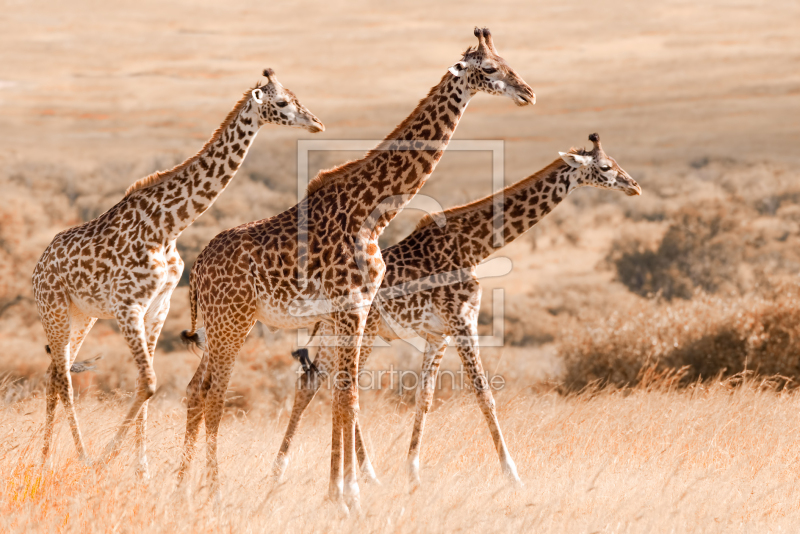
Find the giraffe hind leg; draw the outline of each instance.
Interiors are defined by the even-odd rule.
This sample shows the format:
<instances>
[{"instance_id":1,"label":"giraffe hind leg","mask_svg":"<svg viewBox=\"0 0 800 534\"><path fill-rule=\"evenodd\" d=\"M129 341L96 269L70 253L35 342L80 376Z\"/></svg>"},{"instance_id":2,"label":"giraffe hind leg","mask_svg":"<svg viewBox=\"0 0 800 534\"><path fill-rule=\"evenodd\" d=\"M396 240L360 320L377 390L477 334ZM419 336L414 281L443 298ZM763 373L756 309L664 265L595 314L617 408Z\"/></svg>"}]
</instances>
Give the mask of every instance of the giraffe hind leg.
<instances>
[{"instance_id":1,"label":"giraffe hind leg","mask_svg":"<svg viewBox=\"0 0 800 534\"><path fill-rule=\"evenodd\" d=\"M255 322L251 315L246 319L242 318L236 326L232 327L227 323L224 330L213 324L211 316L207 318L206 331L208 338L208 350L209 354L208 371L210 378L209 388L206 397L204 410L205 414L207 454L207 472L213 497L218 500L220 494L219 471L217 453L219 428L223 412L225 394L227 390L235 360Z\"/></svg>"},{"instance_id":2,"label":"giraffe hind leg","mask_svg":"<svg viewBox=\"0 0 800 534\"><path fill-rule=\"evenodd\" d=\"M291 444L297 432L303 413L313 399L322 384L322 376L330 376L334 365L335 355L335 349L325 344L326 336L330 336L334 333L332 326L322 322L317 325L312 334L314 336L323 336L322 344L313 363L308 358L308 349L301 349L293 353L299 360L304 371L296 382L295 397L289 422L279 451L273 463L272 475L278 482L282 479L289 462L288 455Z\"/></svg>"},{"instance_id":3,"label":"giraffe hind leg","mask_svg":"<svg viewBox=\"0 0 800 534\"><path fill-rule=\"evenodd\" d=\"M47 462L51 451L55 420L55 413L59 397L62 399L78 453L82 462L88 460L74 406L70 367L75 360L86 336L97 320L81 312L73 306L66 307L66 314L56 313L52 310L42 316L49 343L45 348L52 360L47 372L48 378L46 397L46 407L45 430L43 449L43 462ZM66 346L64 346L65 331L69 332Z\"/></svg>"},{"instance_id":4,"label":"giraffe hind leg","mask_svg":"<svg viewBox=\"0 0 800 534\"><path fill-rule=\"evenodd\" d=\"M200 363L186 390L187 406L187 418L184 449L178 474L178 484L182 483L194 456L200 426L203 421L205 401L210 384L210 375L208 369L209 354L206 350L203 355Z\"/></svg>"},{"instance_id":5,"label":"giraffe hind leg","mask_svg":"<svg viewBox=\"0 0 800 534\"><path fill-rule=\"evenodd\" d=\"M429 338L424 357L421 379L417 393L416 412L411 442L408 455L408 461L409 479L413 490L420 485L419 468L419 458L426 417L432 402L440 363L447 347L446 338L431 340Z\"/></svg>"},{"instance_id":6,"label":"giraffe hind leg","mask_svg":"<svg viewBox=\"0 0 800 534\"><path fill-rule=\"evenodd\" d=\"M282 478L288 465L288 453L292 442L296 434L304 411L313 399L320 387L321 383L320 377L316 367L310 367L302 376L297 379L295 397L289 422L279 451L273 463L272 476L279 482Z\"/></svg>"}]
</instances>

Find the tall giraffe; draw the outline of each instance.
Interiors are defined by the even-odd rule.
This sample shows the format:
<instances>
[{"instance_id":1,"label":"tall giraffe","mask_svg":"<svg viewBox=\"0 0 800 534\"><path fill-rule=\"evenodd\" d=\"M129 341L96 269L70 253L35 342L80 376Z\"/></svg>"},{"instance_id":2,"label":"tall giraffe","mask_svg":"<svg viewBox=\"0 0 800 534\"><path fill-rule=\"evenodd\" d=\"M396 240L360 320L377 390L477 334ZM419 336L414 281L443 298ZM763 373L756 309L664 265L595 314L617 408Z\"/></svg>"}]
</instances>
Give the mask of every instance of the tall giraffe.
<instances>
[{"instance_id":1,"label":"tall giraffe","mask_svg":"<svg viewBox=\"0 0 800 534\"><path fill-rule=\"evenodd\" d=\"M224 397L236 356L257 320L271 328L301 328L324 320L346 341L335 351L342 379L337 388L333 419L331 473L329 496L345 510L348 504L358 506L358 487L355 471L355 416L359 401L353 377L357 375L359 350L370 304L383 278L384 266L377 240L386 226L427 180L447 146L470 99L480 91L508 97L521 106L535 103L533 91L495 51L489 30L475 28L478 45L469 48L400 125L363 158L321 173L310 182L306 198L297 206L271 218L237 227L217 235L199 256L193 268L190 284L192 325L183 338L191 342L202 341L196 330L196 310L199 305L204 318L207 350L187 390L188 407L184 460L178 476L182 479L193 455L200 423L205 415L208 469L214 489L218 491L217 437ZM307 241L299 238L298 221L306 224Z\"/></svg>"},{"instance_id":2,"label":"tall giraffe","mask_svg":"<svg viewBox=\"0 0 800 534\"><path fill-rule=\"evenodd\" d=\"M57 234L37 263L32 278L35 299L49 344L48 348L52 361L48 369L47 404L43 457L46 462L51 446L55 411L59 396L64 405L79 456L88 460L73 404L70 369L86 336L98 318L116 319L138 368L136 395L122 425L106 449L104 459L113 454L130 425L136 420L136 439L138 451L138 472L147 477L146 436L147 400L155 394L156 382L153 364L155 346L169 309L171 295L183 271L183 263L177 251L176 240L186 228L209 208L233 178L260 128L269 123L305 128L312 132L324 131L324 125L301 104L293 93L281 85L271 69L265 69L266 82L247 91L198 153L172 169L145 177L129 187L123 199L108 211L93 220Z\"/></svg>"},{"instance_id":3,"label":"tall giraffe","mask_svg":"<svg viewBox=\"0 0 800 534\"><path fill-rule=\"evenodd\" d=\"M383 250L386 272L380 291L370 310L367 329L378 330L380 336L387 340L401 339L406 332L415 332L425 337L427 342L416 406L416 413L408 460L409 475L412 486L419 485L419 456L426 415L430 408L440 362L448 343L448 335L455 338L458 351L492 435L503 472L515 482L519 482L517 470L504 441L496 415L494 401L485 378L476 342L478 314L481 300L481 287L475 272L478 264L499 249L494 246L495 219L494 206L502 205L503 246L511 243L536 224L577 187L590 186L621 191L629 195L641 195L641 188L617 163L602 150L598 134L592 134L593 150L572 149L543 169L495 194L468 204L424 217L414 232L399 243ZM319 388L324 376L331 376L336 369L334 351L323 342L313 363L307 361L307 352L300 348L301 361L305 371L298 381L293 409L283 442L273 465L273 475L280 478L288 465L287 454L303 412ZM357 422L356 436L358 457L363 474L369 478L375 478ZM331 325L319 322L314 335L334 336ZM373 347L365 344L361 350L360 368L365 364ZM433 221L442 221L441 228Z\"/></svg>"}]
</instances>

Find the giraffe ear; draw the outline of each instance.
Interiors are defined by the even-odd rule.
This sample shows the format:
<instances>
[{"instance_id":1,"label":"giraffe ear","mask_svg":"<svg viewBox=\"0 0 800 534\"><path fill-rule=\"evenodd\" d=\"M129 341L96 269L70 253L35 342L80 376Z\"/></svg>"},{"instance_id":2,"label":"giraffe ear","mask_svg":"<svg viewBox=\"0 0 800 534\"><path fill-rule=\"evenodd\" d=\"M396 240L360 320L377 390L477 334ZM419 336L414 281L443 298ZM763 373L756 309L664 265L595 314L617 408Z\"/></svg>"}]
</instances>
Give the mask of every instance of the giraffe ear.
<instances>
[{"instance_id":1,"label":"giraffe ear","mask_svg":"<svg viewBox=\"0 0 800 534\"><path fill-rule=\"evenodd\" d=\"M256 88L252 92L253 99L259 104L263 104L263 102L262 98L264 94L260 89Z\"/></svg>"},{"instance_id":2,"label":"giraffe ear","mask_svg":"<svg viewBox=\"0 0 800 534\"><path fill-rule=\"evenodd\" d=\"M570 152L559 152L560 157L569 165L574 168L579 168L590 164L592 160L591 156L577 154Z\"/></svg>"},{"instance_id":3,"label":"giraffe ear","mask_svg":"<svg viewBox=\"0 0 800 534\"><path fill-rule=\"evenodd\" d=\"M454 76L459 77L463 75L466 70L467 66L466 62L462 61L459 61L452 66L448 69Z\"/></svg>"}]
</instances>

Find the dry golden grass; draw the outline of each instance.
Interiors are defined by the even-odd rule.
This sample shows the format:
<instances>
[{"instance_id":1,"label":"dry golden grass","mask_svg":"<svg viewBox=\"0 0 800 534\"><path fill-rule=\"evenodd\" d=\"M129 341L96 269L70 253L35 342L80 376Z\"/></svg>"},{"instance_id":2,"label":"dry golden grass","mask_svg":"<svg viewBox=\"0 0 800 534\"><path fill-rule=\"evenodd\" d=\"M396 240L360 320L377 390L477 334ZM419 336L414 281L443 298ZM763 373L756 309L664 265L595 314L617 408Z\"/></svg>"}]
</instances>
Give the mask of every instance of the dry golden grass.
<instances>
[{"instance_id":1,"label":"dry golden grass","mask_svg":"<svg viewBox=\"0 0 800 534\"><path fill-rule=\"evenodd\" d=\"M316 405L302 427L284 483L275 487L267 475L286 420L285 412L229 413L223 422L220 447L223 488L219 506L211 504L202 482L200 459L185 490L175 492L175 470L180 451L185 411L176 401L156 401L151 408L149 456L153 479L140 484L132 468L134 455L131 438L118 458L100 472L78 463L66 424L60 421L53 467L43 470L38 465L44 402L38 397L0 408L0 431L5 436L0 447L0 530L4 532L306 532L310 531L431 532L668 532L793 531L800 519L799 446L794 430L800 425L800 397L749 381L737 387L725 382L674 390L666 381L633 390L611 390L565 397L544 389L524 394L505 392L498 397L499 416L525 485L521 490L507 487L503 480L487 429L471 396L458 394L432 411L423 452L422 489L408 495L404 464L413 413L389 398L367 395L362 404L362 416L382 487L362 486L363 515L341 520L325 500L329 461L329 408ZM114 429L108 422L120 419L122 399L109 403L86 398L78 407L90 451L97 452Z\"/></svg>"}]
</instances>

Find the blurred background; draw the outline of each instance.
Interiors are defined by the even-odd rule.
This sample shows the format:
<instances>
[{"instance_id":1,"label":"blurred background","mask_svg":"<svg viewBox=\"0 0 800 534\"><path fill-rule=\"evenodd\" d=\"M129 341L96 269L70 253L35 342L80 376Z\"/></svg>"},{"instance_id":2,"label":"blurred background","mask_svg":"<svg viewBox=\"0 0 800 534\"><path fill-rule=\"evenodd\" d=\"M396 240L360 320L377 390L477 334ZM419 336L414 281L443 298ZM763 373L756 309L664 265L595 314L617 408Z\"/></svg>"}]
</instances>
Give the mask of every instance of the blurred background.
<instances>
[{"instance_id":1,"label":"blurred background","mask_svg":"<svg viewBox=\"0 0 800 534\"><path fill-rule=\"evenodd\" d=\"M0 369L18 384L3 391L15 398L40 389L49 360L30 287L30 276L41 253L57 232L96 217L119 201L129 184L153 171L168 168L193 155L266 66L328 127L313 139L380 139L399 123L474 40L473 26L489 26L500 54L536 91L537 105L519 109L507 100L479 94L471 103L454 138L505 140L505 180L510 184L536 171L573 146L588 146L588 134L599 131L605 150L642 185L643 197L580 189L528 235L498 253L512 259L515 268L508 276L486 280L481 320L485 334L491 330L492 288L505 289L505 346L482 350L485 367L519 389L542 386L575 390L597 381L623 386L677 368L686 380L751 369L793 377L800 376L796 276L800 267L800 150L800 4L794 1L658 2L520 1L498 2L152 2L118 3L77 0L67 3L4 1L0 24L0 360ZM200 249L220 230L278 213L296 203L297 140L313 137L305 131L265 126L241 170L219 201L177 243L187 266L157 350L158 395L180 398L199 360L178 343L178 333L188 326L188 272ZM238 361L228 404L235 408L286 407L298 364L288 355L296 342L295 332L268 333L258 325ZM78 360L103 355L96 372L74 375L77 393L132 391L136 369L113 321L99 321L85 343ZM423 191L448 208L491 193L491 154L448 151ZM422 356L398 341L392 348L378 350L369 366L418 369ZM408 234L421 214L406 212L389 229L382 240L387 247ZM360 154L314 153L309 174ZM442 366L458 367L454 351Z\"/></svg>"}]
</instances>

